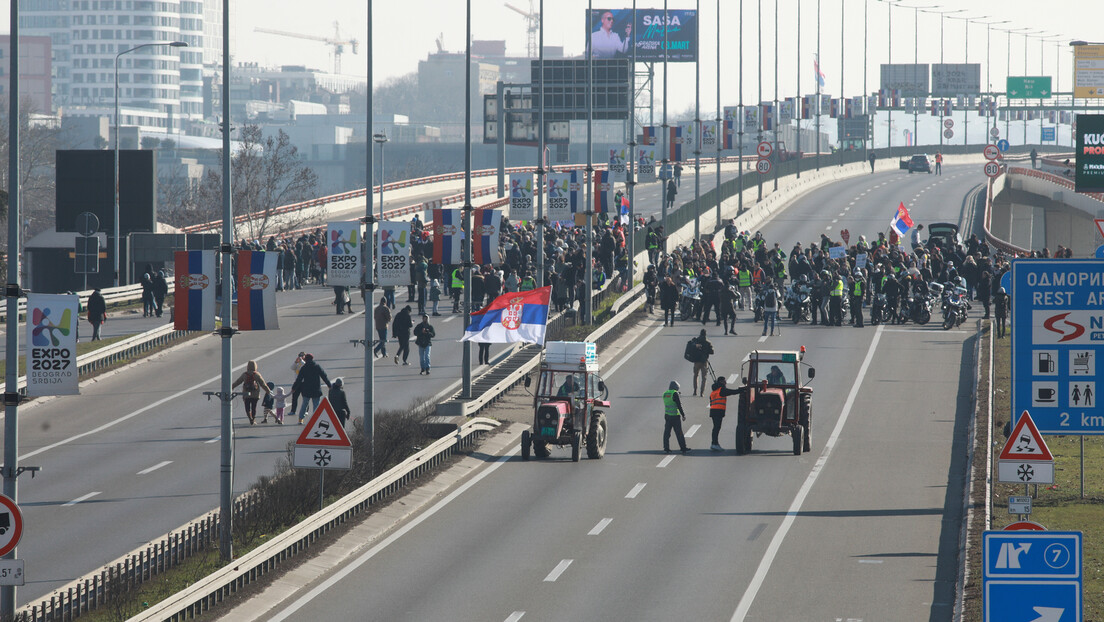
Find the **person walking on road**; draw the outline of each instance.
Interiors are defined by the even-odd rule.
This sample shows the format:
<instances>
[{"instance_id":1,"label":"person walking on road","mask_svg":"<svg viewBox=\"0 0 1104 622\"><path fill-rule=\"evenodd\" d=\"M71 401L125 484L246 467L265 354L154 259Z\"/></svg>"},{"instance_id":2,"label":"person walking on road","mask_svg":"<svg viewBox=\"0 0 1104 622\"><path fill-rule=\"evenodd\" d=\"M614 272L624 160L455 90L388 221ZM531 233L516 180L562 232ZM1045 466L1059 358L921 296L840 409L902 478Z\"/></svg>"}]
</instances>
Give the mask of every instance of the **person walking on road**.
<instances>
[{"instance_id":1,"label":"person walking on road","mask_svg":"<svg viewBox=\"0 0 1104 622\"><path fill-rule=\"evenodd\" d=\"M872 175L874 172L875 163L876 157L875 153L871 150L868 157Z\"/></svg>"},{"instance_id":2,"label":"person walking on road","mask_svg":"<svg viewBox=\"0 0 1104 622\"><path fill-rule=\"evenodd\" d=\"M421 323L414 327L413 332L415 339L415 343L419 349L419 354L421 369L420 374L429 375L431 367L431 350L432 340L435 336L435 330L429 322L429 316L423 313Z\"/></svg>"},{"instance_id":3,"label":"person walking on road","mask_svg":"<svg viewBox=\"0 0 1104 622\"><path fill-rule=\"evenodd\" d=\"M374 319L378 340L373 350L374 354L378 357L387 357L387 352L386 348L388 327L392 319L392 314L384 297L374 311Z\"/></svg>"},{"instance_id":4,"label":"person walking on road","mask_svg":"<svg viewBox=\"0 0 1104 622\"><path fill-rule=\"evenodd\" d=\"M673 179L669 179L666 188L666 205L668 210L673 209L674 202L677 194L677 187L675 182Z\"/></svg>"},{"instance_id":5,"label":"person walking on road","mask_svg":"<svg viewBox=\"0 0 1104 622\"><path fill-rule=\"evenodd\" d=\"M701 378L700 389L701 395L704 396L706 385L707 371L709 363L709 356L714 353L714 349L712 345L708 340L706 330L702 329L697 337L691 340L687 348L687 359L693 363L693 380L694 396L699 396L698 381L699 373Z\"/></svg>"},{"instance_id":6,"label":"person walking on road","mask_svg":"<svg viewBox=\"0 0 1104 622\"><path fill-rule=\"evenodd\" d=\"M1030 157L1032 165L1032 169L1036 169L1037 167L1038 151L1033 147L1030 153Z\"/></svg>"},{"instance_id":7,"label":"person walking on road","mask_svg":"<svg viewBox=\"0 0 1104 622\"><path fill-rule=\"evenodd\" d=\"M309 400L313 402L312 408L317 408L322 396L321 384L325 383L328 388L333 386L322 367L314 359L313 354L307 353L304 356L304 362L292 386L293 402L296 395L302 399L298 409L298 424L303 425Z\"/></svg>"},{"instance_id":8,"label":"person walking on road","mask_svg":"<svg viewBox=\"0 0 1104 622\"><path fill-rule=\"evenodd\" d=\"M337 417L343 428L348 429L347 422L351 412L343 386L343 380L337 377L333 382L328 394L328 399Z\"/></svg>"},{"instance_id":9,"label":"person walking on road","mask_svg":"<svg viewBox=\"0 0 1104 622\"><path fill-rule=\"evenodd\" d=\"M398 364L401 356L403 366L408 364L408 357L410 349L409 342L413 325L411 314L411 306L407 305L396 314L392 326L392 332L399 344L398 349L394 358L395 364Z\"/></svg>"},{"instance_id":10,"label":"person walking on road","mask_svg":"<svg viewBox=\"0 0 1104 622\"><path fill-rule=\"evenodd\" d=\"M943 157L941 152L937 152L935 156L935 175L942 175L941 168L942 170Z\"/></svg>"},{"instance_id":11,"label":"person walking on road","mask_svg":"<svg viewBox=\"0 0 1104 622\"><path fill-rule=\"evenodd\" d=\"M723 376L719 376L713 383L710 395L710 406L709 415L713 423L712 430L712 438L711 451L724 451L719 442L719 434L726 411L728 396L742 394L746 388L742 386L732 390L727 387L727 379Z\"/></svg>"},{"instance_id":12,"label":"person walking on road","mask_svg":"<svg viewBox=\"0 0 1104 622\"><path fill-rule=\"evenodd\" d=\"M996 320L997 338L1003 338L1006 330L1006 322L1009 304L1009 296L1003 286L993 297L994 314Z\"/></svg>"},{"instance_id":13,"label":"person walking on road","mask_svg":"<svg viewBox=\"0 0 1104 622\"><path fill-rule=\"evenodd\" d=\"M261 390L264 390L267 394L272 392L258 370L258 366L255 360L249 360L245 370L232 385L232 389L243 385L242 396L247 416L251 425L255 425L256 410Z\"/></svg>"},{"instance_id":14,"label":"person walking on road","mask_svg":"<svg viewBox=\"0 0 1104 622\"><path fill-rule=\"evenodd\" d=\"M664 392L662 396L664 407L664 420L663 449L665 453L670 453L670 435L673 430L679 444L681 452L685 454L690 451L686 444L682 427L682 423L686 417L679 395L680 384L676 381L671 381L668 390Z\"/></svg>"},{"instance_id":15,"label":"person walking on road","mask_svg":"<svg viewBox=\"0 0 1104 622\"><path fill-rule=\"evenodd\" d=\"M106 301L98 287L89 297L87 306L88 320L93 328L91 341L100 340L100 332L101 326L106 320Z\"/></svg>"}]
</instances>

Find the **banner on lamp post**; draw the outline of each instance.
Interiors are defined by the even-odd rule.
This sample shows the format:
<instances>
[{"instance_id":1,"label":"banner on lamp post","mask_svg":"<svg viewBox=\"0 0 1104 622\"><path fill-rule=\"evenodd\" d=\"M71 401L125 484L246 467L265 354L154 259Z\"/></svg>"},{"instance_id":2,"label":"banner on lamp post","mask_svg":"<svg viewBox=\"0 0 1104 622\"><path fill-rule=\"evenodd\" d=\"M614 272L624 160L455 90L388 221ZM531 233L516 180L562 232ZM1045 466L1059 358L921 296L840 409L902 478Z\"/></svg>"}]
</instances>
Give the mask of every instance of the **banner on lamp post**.
<instances>
[{"instance_id":1,"label":"banner on lamp post","mask_svg":"<svg viewBox=\"0 0 1104 622\"><path fill-rule=\"evenodd\" d=\"M65 395L79 394L79 377L76 358L78 311L79 299L77 295L40 294L30 293L27 298L27 323L26 382L27 394L32 396Z\"/></svg>"},{"instance_id":2,"label":"banner on lamp post","mask_svg":"<svg viewBox=\"0 0 1104 622\"><path fill-rule=\"evenodd\" d=\"M363 242L358 221L339 221L327 223L329 247L327 267L327 282L334 286L359 286L361 277L362 246Z\"/></svg>"},{"instance_id":3,"label":"banner on lamp post","mask_svg":"<svg viewBox=\"0 0 1104 622\"><path fill-rule=\"evenodd\" d=\"M410 284L410 247L411 235L409 222L389 221L381 221L377 232L378 266L379 285L384 286L404 286Z\"/></svg>"}]
</instances>

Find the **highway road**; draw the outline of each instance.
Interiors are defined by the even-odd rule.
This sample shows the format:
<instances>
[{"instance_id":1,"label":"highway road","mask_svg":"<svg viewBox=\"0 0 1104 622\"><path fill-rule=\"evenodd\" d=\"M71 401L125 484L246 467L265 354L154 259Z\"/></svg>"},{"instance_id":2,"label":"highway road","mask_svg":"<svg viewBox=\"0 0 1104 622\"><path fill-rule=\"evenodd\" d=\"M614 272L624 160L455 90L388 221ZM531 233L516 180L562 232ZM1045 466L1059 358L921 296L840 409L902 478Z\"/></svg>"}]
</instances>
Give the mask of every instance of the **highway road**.
<instances>
[{"instance_id":1,"label":"highway road","mask_svg":"<svg viewBox=\"0 0 1104 622\"><path fill-rule=\"evenodd\" d=\"M219 506L219 405L202 394L219 388L220 345L216 337L207 336L82 384L82 395L36 400L19 408L19 464L43 467L36 478L20 477L18 500L28 524L17 553L27 563L27 585L17 591L17 604L27 604ZM240 373L249 359L257 360L264 378L289 387L293 377L290 366L299 350L312 351L332 378L343 376L355 416L362 414L363 351L348 342L363 337L364 316L334 316L331 288L310 287L278 294L281 330L239 334L233 339L235 375ZM446 314L433 320L439 336L433 348L433 374L419 376L416 348L408 366L395 365L391 359L376 362L377 409L399 409L416 402L435 401L459 388L460 376L462 317ZM245 492L259 477L272 474L278 461L285 458L287 444L299 434L299 426L247 425L241 400L234 401L236 432L235 493ZM702 176L702 192L710 188L709 177ZM504 348L492 347L492 361ZM401 309L406 293L396 295Z\"/></svg>"},{"instance_id":2,"label":"highway road","mask_svg":"<svg viewBox=\"0 0 1104 622\"><path fill-rule=\"evenodd\" d=\"M732 450L736 413L727 417L721 438L725 453L709 452L707 399L687 397L690 455L666 455L661 450L661 391L672 378L690 395L690 366L675 354L702 326L686 322L665 330L657 320L638 332L624 359L604 363L611 394L610 439L605 460L570 463L567 452L554 450L551 460L523 462L515 454L489 459L466 492L449 497L343 567L336 568L256 620L344 619L353 611L363 620L949 620L954 602L969 414L972 406L974 322L949 332L934 324L855 329L784 325L782 337L759 337L760 328L744 320L736 337L724 337L711 323L707 328L717 350L712 367L735 381L742 357L752 348L809 349L805 361L816 368L812 453L793 457L789 439L757 438L752 455L737 457ZM978 166L947 166L942 177L887 171L851 178L811 192L760 229L787 251L795 241L817 241L821 232L842 228L871 237L884 230L899 201L909 204L916 222L974 220L963 198L984 181Z\"/></svg>"}]
</instances>

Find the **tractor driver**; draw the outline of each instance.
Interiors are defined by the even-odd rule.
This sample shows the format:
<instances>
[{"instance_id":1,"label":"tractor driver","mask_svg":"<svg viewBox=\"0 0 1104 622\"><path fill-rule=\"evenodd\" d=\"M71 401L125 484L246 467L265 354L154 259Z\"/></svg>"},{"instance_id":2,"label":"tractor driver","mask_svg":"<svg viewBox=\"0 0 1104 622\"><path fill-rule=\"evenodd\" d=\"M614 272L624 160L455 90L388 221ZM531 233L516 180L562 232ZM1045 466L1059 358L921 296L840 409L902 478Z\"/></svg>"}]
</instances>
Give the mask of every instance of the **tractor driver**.
<instances>
[{"instance_id":1,"label":"tractor driver","mask_svg":"<svg viewBox=\"0 0 1104 622\"><path fill-rule=\"evenodd\" d=\"M557 397L581 397L583 387L576 380L574 374L569 374L557 392Z\"/></svg>"},{"instance_id":2,"label":"tractor driver","mask_svg":"<svg viewBox=\"0 0 1104 622\"><path fill-rule=\"evenodd\" d=\"M768 384L775 385L784 384L786 380L785 376L781 369L776 365L772 365L770 371L767 375L766 380Z\"/></svg>"}]
</instances>

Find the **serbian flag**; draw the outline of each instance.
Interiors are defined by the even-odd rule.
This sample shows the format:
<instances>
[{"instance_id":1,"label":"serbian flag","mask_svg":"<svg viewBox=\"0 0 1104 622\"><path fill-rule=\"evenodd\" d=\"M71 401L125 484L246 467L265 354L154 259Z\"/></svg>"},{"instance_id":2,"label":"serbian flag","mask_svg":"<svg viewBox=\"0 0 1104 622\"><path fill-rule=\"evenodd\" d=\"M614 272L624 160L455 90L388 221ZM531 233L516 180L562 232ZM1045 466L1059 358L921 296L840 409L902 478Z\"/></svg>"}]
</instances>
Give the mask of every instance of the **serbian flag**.
<instances>
[{"instance_id":1,"label":"serbian flag","mask_svg":"<svg viewBox=\"0 0 1104 622\"><path fill-rule=\"evenodd\" d=\"M174 256L175 279L174 316L174 329L179 330L194 330L213 331L215 327L216 302L215 251L192 250L194 251L175 251Z\"/></svg>"},{"instance_id":2,"label":"serbian flag","mask_svg":"<svg viewBox=\"0 0 1104 622\"><path fill-rule=\"evenodd\" d=\"M461 264L461 247L462 233L461 229L462 213L460 209L434 209L432 229L433 233L433 263L442 264Z\"/></svg>"},{"instance_id":3,"label":"serbian flag","mask_svg":"<svg viewBox=\"0 0 1104 622\"><path fill-rule=\"evenodd\" d=\"M500 263L498 259L498 253L500 230L501 212L493 209L482 208L473 210L473 234L472 239L473 263L479 265Z\"/></svg>"},{"instance_id":4,"label":"serbian flag","mask_svg":"<svg viewBox=\"0 0 1104 622\"><path fill-rule=\"evenodd\" d=\"M811 109L814 102L812 96L807 95L801 98L800 119L807 119L811 118Z\"/></svg>"},{"instance_id":5,"label":"serbian flag","mask_svg":"<svg viewBox=\"0 0 1104 622\"><path fill-rule=\"evenodd\" d=\"M765 102L760 105L761 109L760 116L763 131L770 131L774 129L774 104Z\"/></svg>"},{"instance_id":6,"label":"serbian flag","mask_svg":"<svg viewBox=\"0 0 1104 622\"><path fill-rule=\"evenodd\" d=\"M819 57L815 56L813 61L814 67L814 74L816 77L818 87L822 89L826 86L826 81L824 73L820 70L819 65Z\"/></svg>"},{"instance_id":7,"label":"serbian flag","mask_svg":"<svg viewBox=\"0 0 1104 622\"><path fill-rule=\"evenodd\" d=\"M644 126L642 129L642 145L648 146L655 145L657 141L658 132L656 126Z\"/></svg>"},{"instance_id":8,"label":"serbian flag","mask_svg":"<svg viewBox=\"0 0 1104 622\"><path fill-rule=\"evenodd\" d=\"M669 129L669 149L668 160L675 162L682 162L682 148L683 144L682 133L682 127L672 126L667 129Z\"/></svg>"},{"instance_id":9,"label":"serbian flag","mask_svg":"<svg viewBox=\"0 0 1104 622\"><path fill-rule=\"evenodd\" d=\"M267 330L278 329L277 309L275 300L277 252L243 251L238 252L237 264L238 304L238 330Z\"/></svg>"},{"instance_id":10,"label":"serbian flag","mask_svg":"<svg viewBox=\"0 0 1104 622\"><path fill-rule=\"evenodd\" d=\"M735 130L735 122L730 119L723 122L723 133L722 131L723 142L722 149L727 150L733 149Z\"/></svg>"},{"instance_id":11,"label":"serbian flag","mask_svg":"<svg viewBox=\"0 0 1104 622\"><path fill-rule=\"evenodd\" d=\"M471 315L469 325L460 341L470 341L488 343L505 343L526 342L544 345L549 312L551 285L528 291L506 293L496 298L483 309Z\"/></svg>"},{"instance_id":12,"label":"serbian flag","mask_svg":"<svg viewBox=\"0 0 1104 622\"><path fill-rule=\"evenodd\" d=\"M913 226L913 221L902 201L898 207L895 215L891 221L891 229L903 237Z\"/></svg>"},{"instance_id":13,"label":"serbian flag","mask_svg":"<svg viewBox=\"0 0 1104 622\"><path fill-rule=\"evenodd\" d=\"M612 185L609 180L609 171L595 171L593 174L593 186L592 190L593 200L593 212L598 213L609 213L611 206Z\"/></svg>"},{"instance_id":14,"label":"serbian flag","mask_svg":"<svg viewBox=\"0 0 1104 622\"><path fill-rule=\"evenodd\" d=\"M830 99L829 114L830 118L840 118L840 99Z\"/></svg>"},{"instance_id":15,"label":"serbian flag","mask_svg":"<svg viewBox=\"0 0 1104 622\"><path fill-rule=\"evenodd\" d=\"M622 196L621 200L620 211L620 222L626 226L630 221L630 216L629 201L627 196Z\"/></svg>"}]
</instances>

